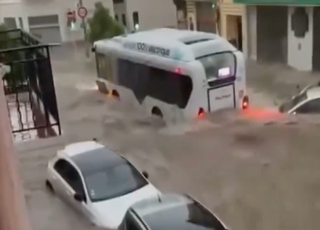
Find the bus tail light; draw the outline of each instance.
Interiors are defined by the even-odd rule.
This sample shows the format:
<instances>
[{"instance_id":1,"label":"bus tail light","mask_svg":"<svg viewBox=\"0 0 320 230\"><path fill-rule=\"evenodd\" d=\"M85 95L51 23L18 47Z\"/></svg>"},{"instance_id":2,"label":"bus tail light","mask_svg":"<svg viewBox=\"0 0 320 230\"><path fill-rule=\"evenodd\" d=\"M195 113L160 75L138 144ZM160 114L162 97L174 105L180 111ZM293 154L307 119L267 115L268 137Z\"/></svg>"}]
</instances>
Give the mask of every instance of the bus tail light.
<instances>
[{"instance_id":1,"label":"bus tail light","mask_svg":"<svg viewBox=\"0 0 320 230\"><path fill-rule=\"evenodd\" d=\"M249 100L248 96L244 96L243 100L242 101L242 109L247 109L249 105Z\"/></svg>"},{"instance_id":2,"label":"bus tail light","mask_svg":"<svg viewBox=\"0 0 320 230\"><path fill-rule=\"evenodd\" d=\"M198 118L199 118L203 117L204 113L204 109L203 108L199 108L198 114Z\"/></svg>"},{"instance_id":3,"label":"bus tail light","mask_svg":"<svg viewBox=\"0 0 320 230\"><path fill-rule=\"evenodd\" d=\"M175 70L176 75L177 74L181 74L182 72L181 68L177 67Z\"/></svg>"}]
</instances>

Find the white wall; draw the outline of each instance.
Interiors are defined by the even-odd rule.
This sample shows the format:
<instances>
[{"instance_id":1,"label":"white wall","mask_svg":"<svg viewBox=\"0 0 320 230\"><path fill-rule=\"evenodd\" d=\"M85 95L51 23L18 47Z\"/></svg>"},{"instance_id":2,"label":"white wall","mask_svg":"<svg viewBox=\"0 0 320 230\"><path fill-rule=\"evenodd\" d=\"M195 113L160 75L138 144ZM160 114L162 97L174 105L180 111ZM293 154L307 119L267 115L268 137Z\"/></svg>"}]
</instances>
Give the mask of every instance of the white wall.
<instances>
[{"instance_id":1,"label":"white wall","mask_svg":"<svg viewBox=\"0 0 320 230\"><path fill-rule=\"evenodd\" d=\"M246 32L247 37L246 41L244 45L248 47L244 49L247 50L247 58L249 58L255 60L257 59L257 14L256 7L254 6L246 6L245 8L245 12L246 22L247 34Z\"/></svg>"},{"instance_id":2,"label":"white wall","mask_svg":"<svg viewBox=\"0 0 320 230\"><path fill-rule=\"evenodd\" d=\"M67 41L78 40L83 39L83 33L81 29L75 32L70 32L67 27L67 23L66 14L69 9L76 10L77 5L78 1L68 0L23 0L19 1L15 0L0 0L0 21L3 22L3 17L14 17L19 18L20 16L23 20L24 29L27 31L29 30L28 17L33 16L59 15L59 23L61 32L62 40ZM94 7L95 2L102 2L106 7L110 9L110 13L113 17L114 14L113 9L113 4L112 0L83 0L83 4L88 10L88 17L91 17L93 15ZM78 23L81 20L78 18Z\"/></svg>"},{"instance_id":3,"label":"white wall","mask_svg":"<svg viewBox=\"0 0 320 230\"><path fill-rule=\"evenodd\" d=\"M133 29L133 20L132 15L136 10L139 14L139 22L140 30L146 30L154 28L162 27L177 26L176 12L176 8L172 0L130 0L126 2L127 16L127 20L130 31Z\"/></svg>"},{"instance_id":4,"label":"white wall","mask_svg":"<svg viewBox=\"0 0 320 230\"><path fill-rule=\"evenodd\" d=\"M122 3L114 4L114 14L117 15L118 15L119 19L121 19L121 15L124 14L126 14L126 6L125 2Z\"/></svg>"},{"instance_id":5,"label":"white wall","mask_svg":"<svg viewBox=\"0 0 320 230\"><path fill-rule=\"evenodd\" d=\"M301 71L311 71L312 69L313 42L313 7L307 7L306 9L308 13L309 19L309 30L306 34L304 38L295 38L294 33L291 29L291 15L293 14L294 10L295 7L289 7L288 10L288 65L289 65Z\"/></svg>"}]
</instances>

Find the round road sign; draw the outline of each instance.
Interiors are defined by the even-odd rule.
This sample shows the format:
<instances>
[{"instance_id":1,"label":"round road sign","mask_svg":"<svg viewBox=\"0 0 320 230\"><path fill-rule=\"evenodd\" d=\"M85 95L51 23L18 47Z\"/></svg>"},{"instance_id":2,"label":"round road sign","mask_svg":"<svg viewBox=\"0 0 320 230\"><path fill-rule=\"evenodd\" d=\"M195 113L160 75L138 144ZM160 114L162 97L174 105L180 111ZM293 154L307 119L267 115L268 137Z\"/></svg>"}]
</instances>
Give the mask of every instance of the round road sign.
<instances>
[{"instance_id":1,"label":"round road sign","mask_svg":"<svg viewBox=\"0 0 320 230\"><path fill-rule=\"evenodd\" d=\"M88 12L86 8L82 6L81 5L78 9L78 16L81 18L85 18L86 17Z\"/></svg>"}]
</instances>

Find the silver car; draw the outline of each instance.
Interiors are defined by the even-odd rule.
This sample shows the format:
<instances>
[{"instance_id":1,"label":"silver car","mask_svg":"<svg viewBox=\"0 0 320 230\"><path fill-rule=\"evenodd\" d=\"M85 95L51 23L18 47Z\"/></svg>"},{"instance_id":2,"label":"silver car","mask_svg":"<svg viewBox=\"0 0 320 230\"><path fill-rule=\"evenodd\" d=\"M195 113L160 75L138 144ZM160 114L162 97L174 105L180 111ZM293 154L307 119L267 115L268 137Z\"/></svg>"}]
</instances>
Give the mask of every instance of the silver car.
<instances>
[{"instance_id":1,"label":"silver car","mask_svg":"<svg viewBox=\"0 0 320 230\"><path fill-rule=\"evenodd\" d=\"M279 107L279 111L283 113L294 114L320 114L320 88L319 84L315 85L311 85L302 90L300 93L292 97L292 99L284 103Z\"/></svg>"},{"instance_id":2,"label":"silver car","mask_svg":"<svg viewBox=\"0 0 320 230\"><path fill-rule=\"evenodd\" d=\"M169 229L176 230L227 230L227 228L223 222L219 218L203 205L190 196L189 195L171 194L161 194L158 198L150 199L146 199L136 203L129 208L121 225L120 226L119 230L165 230Z\"/></svg>"}]
</instances>

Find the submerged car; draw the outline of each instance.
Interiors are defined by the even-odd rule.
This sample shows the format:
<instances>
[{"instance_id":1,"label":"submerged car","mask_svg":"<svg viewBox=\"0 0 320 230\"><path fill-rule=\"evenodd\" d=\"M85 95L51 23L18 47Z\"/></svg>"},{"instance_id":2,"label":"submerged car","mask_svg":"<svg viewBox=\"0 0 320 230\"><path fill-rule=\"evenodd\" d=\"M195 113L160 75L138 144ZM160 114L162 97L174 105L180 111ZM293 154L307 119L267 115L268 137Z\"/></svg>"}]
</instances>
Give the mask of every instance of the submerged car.
<instances>
[{"instance_id":1,"label":"submerged car","mask_svg":"<svg viewBox=\"0 0 320 230\"><path fill-rule=\"evenodd\" d=\"M292 97L292 99L284 103L279 107L279 111L283 113L294 114L320 114L320 88L319 84L315 85L312 85L307 87L298 94Z\"/></svg>"},{"instance_id":2,"label":"submerged car","mask_svg":"<svg viewBox=\"0 0 320 230\"><path fill-rule=\"evenodd\" d=\"M117 229L123 219L128 208L133 204L144 199L156 197L161 193L148 181L148 174L145 172L140 173L127 159L111 150L103 145L95 141L86 141L67 145L63 150L58 151L55 157L48 162L46 185L53 193L60 197L76 210L84 214L91 222L100 227L105 227L111 229Z\"/></svg>"},{"instance_id":3,"label":"submerged car","mask_svg":"<svg viewBox=\"0 0 320 230\"><path fill-rule=\"evenodd\" d=\"M224 230L228 229L222 221L213 213L207 208L195 199L189 195L175 194L163 194L156 198L144 200L136 203L129 208L124 219L118 230L165 230L169 229L176 230Z\"/></svg>"}]
</instances>

